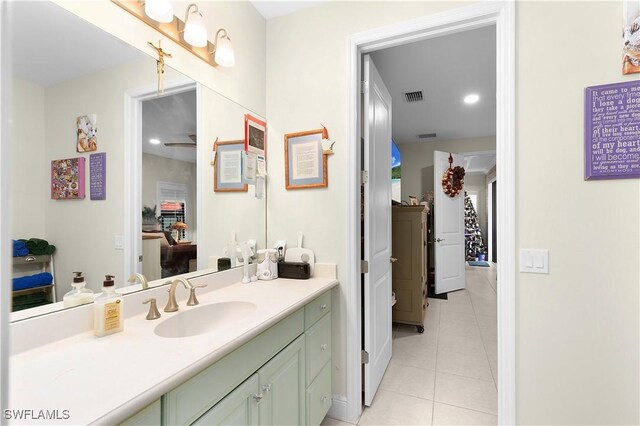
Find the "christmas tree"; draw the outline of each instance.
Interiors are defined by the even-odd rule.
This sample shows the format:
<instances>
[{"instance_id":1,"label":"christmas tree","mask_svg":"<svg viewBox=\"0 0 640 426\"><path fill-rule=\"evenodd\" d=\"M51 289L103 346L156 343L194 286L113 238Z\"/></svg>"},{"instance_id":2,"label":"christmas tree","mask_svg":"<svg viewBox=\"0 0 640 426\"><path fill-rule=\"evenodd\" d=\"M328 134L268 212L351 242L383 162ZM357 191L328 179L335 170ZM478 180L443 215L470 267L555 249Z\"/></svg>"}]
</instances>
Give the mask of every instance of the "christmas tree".
<instances>
[{"instance_id":1,"label":"christmas tree","mask_svg":"<svg viewBox=\"0 0 640 426\"><path fill-rule=\"evenodd\" d=\"M479 223L477 214L470 198L465 190L465 222L466 258L469 259L474 260L478 253L485 253L485 248Z\"/></svg>"}]
</instances>

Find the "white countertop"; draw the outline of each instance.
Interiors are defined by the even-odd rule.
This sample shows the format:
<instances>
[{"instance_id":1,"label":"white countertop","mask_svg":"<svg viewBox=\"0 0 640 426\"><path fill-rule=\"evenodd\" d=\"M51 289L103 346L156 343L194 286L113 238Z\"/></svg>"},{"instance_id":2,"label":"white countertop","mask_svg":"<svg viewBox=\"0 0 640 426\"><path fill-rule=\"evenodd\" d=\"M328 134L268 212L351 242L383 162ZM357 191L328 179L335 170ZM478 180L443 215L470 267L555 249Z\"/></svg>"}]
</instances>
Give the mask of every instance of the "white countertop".
<instances>
[{"instance_id":1,"label":"white countertop","mask_svg":"<svg viewBox=\"0 0 640 426\"><path fill-rule=\"evenodd\" d=\"M199 306L185 307L184 297L179 298L180 311L173 313L163 313L164 299L157 301L163 318L151 321L145 319L146 313L126 318L124 332L98 338L88 331L16 354L10 357L9 410L33 410L32 416L37 416L40 410L57 410L58 417L66 417L63 410L67 410L68 419L52 420L36 420L32 417L22 421L11 419L8 424L115 424L124 420L178 385L182 383L337 284L336 278L320 277L307 280L280 279L246 284L236 283L201 294ZM163 321L190 309L196 309L200 306L225 301L246 301L257 305L256 309L245 318L231 323L222 330L184 338L163 338L154 334L154 328ZM48 327L64 326L54 321ZM186 292L179 287L178 294Z\"/></svg>"}]
</instances>

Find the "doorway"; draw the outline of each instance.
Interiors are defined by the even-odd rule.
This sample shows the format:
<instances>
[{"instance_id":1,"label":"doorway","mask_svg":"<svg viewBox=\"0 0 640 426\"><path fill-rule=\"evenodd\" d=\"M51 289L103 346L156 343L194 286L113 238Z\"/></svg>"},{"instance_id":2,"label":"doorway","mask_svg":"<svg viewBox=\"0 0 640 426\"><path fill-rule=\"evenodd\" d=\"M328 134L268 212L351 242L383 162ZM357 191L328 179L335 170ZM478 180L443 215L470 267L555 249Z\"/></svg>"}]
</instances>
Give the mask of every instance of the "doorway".
<instances>
[{"instance_id":1,"label":"doorway","mask_svg":"<svg viewBox=\"0 0 640 426\"><path fill-rule=\"evenodd\" d=\"M514 287L515 273L515 195L514 89L515 84L514 55L514 27L515 17L513 4L500 4L480 4L462 8L412 21L410 26L405 23L370 31L351 38L349 42L349 124L350 153L348 166L349 200L348 229L350 229L348 245L350 284L347 289L347 401L343 404L335 404L331 411L336 417L352 421L358 418L362 409L361 355L360 351L362 302L360 283L361 266L359 261L360 229L360 159L362 154L359 146L361 121L359 105L361 65L362 55L379 49L489 25L496 24L497 52L496 62L497 78L497 108L498 114L496 126L497 168L506 183L501 185L497 208L501 213L498 227L499 249L498 256L500 260L497 272L502 284L498 294L498 360L499 382L498 409L500 423L515 423L515 291Z\"/></svg>"},{"instance_id":2,"label":"doorway","mask_svg":"<svg viewBox=\"0 0 640 426\"><path fill-rule=\"evenodd\" d=\"M143 204L147 203L147 208L152 211L155 218L162 216L161 209L155 200L157 191L155 182L152 190L147 192L152 193L153 201L143 201L143 157L150 153L143 151L143 136L149 141L152 137L143 127L143 104L158 100L157 87L153 85L130 90L125 93L125 107L124 120L125 136L124 140L125 152L124 159L125 181L125 197L124 212L125 216L124 249L124 276L128 278L131 274L142 272L144 257L143 251L149 253L154 252L153 256L161 256L161 247L152 252L143 247L142 231L143 227ZM193 80L186 78L177 78L165 82L163 100L171 97L180 98L182 94L195 93L196 103L200 96L200 87ZM192 142L187 136L186 140L169 140L159 141L162 148L168 149L163 143L176 144L188 144ZM155 266L154 276L158 274L158 279L162 276L161 263ZM201 216L194 213L196 228ZM184 151L191 151L187 148L180 148ZM153 212L153 205L157 209ZM199 179L198 173L195 181ZM196 187L200 186L198 181ZM199 129L195 130L196 135Z\"/></svg>"}]
</instances>

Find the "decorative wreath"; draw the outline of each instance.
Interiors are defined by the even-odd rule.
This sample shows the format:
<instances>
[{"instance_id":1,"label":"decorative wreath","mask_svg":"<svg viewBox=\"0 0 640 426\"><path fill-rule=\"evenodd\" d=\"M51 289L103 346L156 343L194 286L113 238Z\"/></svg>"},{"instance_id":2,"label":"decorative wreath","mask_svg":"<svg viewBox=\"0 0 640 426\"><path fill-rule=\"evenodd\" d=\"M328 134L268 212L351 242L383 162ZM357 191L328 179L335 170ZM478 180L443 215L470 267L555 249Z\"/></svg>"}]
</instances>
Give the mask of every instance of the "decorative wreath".
<instances>
[{"instance_id":1,"label":"decorative wreath","mask_svg":"<svg viewBox=\"0 0 640 426\"><path fill-rule=\"evenodd\" d=\"M442 179L442 184L443 192L449 196L449 197L454 198L461 192L464 186L464 181L465 171L463 167L459 166L453 167L453 158L450 153L449 160L450 165L448 169L444 171Z\"/></svg>"}]
</instances>

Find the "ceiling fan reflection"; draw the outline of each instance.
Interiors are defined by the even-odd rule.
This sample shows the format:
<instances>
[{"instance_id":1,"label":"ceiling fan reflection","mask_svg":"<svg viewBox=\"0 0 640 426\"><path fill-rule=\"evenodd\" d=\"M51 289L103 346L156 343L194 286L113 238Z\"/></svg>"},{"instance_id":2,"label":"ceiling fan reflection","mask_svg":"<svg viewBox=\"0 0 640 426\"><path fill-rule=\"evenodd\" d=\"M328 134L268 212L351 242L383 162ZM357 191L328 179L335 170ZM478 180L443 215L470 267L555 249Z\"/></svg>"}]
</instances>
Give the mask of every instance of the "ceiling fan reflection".
<instances>
[{"instance_id":1,"label":"ceiling fan reflection","mask_svg":"<svg viewBox=\"0 0 640 426\"><path fill-rule=\"evenodd\" d=\"M194 142L169 142L163 144L167 147L192 148L196 148L197 146L197 135L193 134L187 136Z\"/></svg>"}]
</instances>

